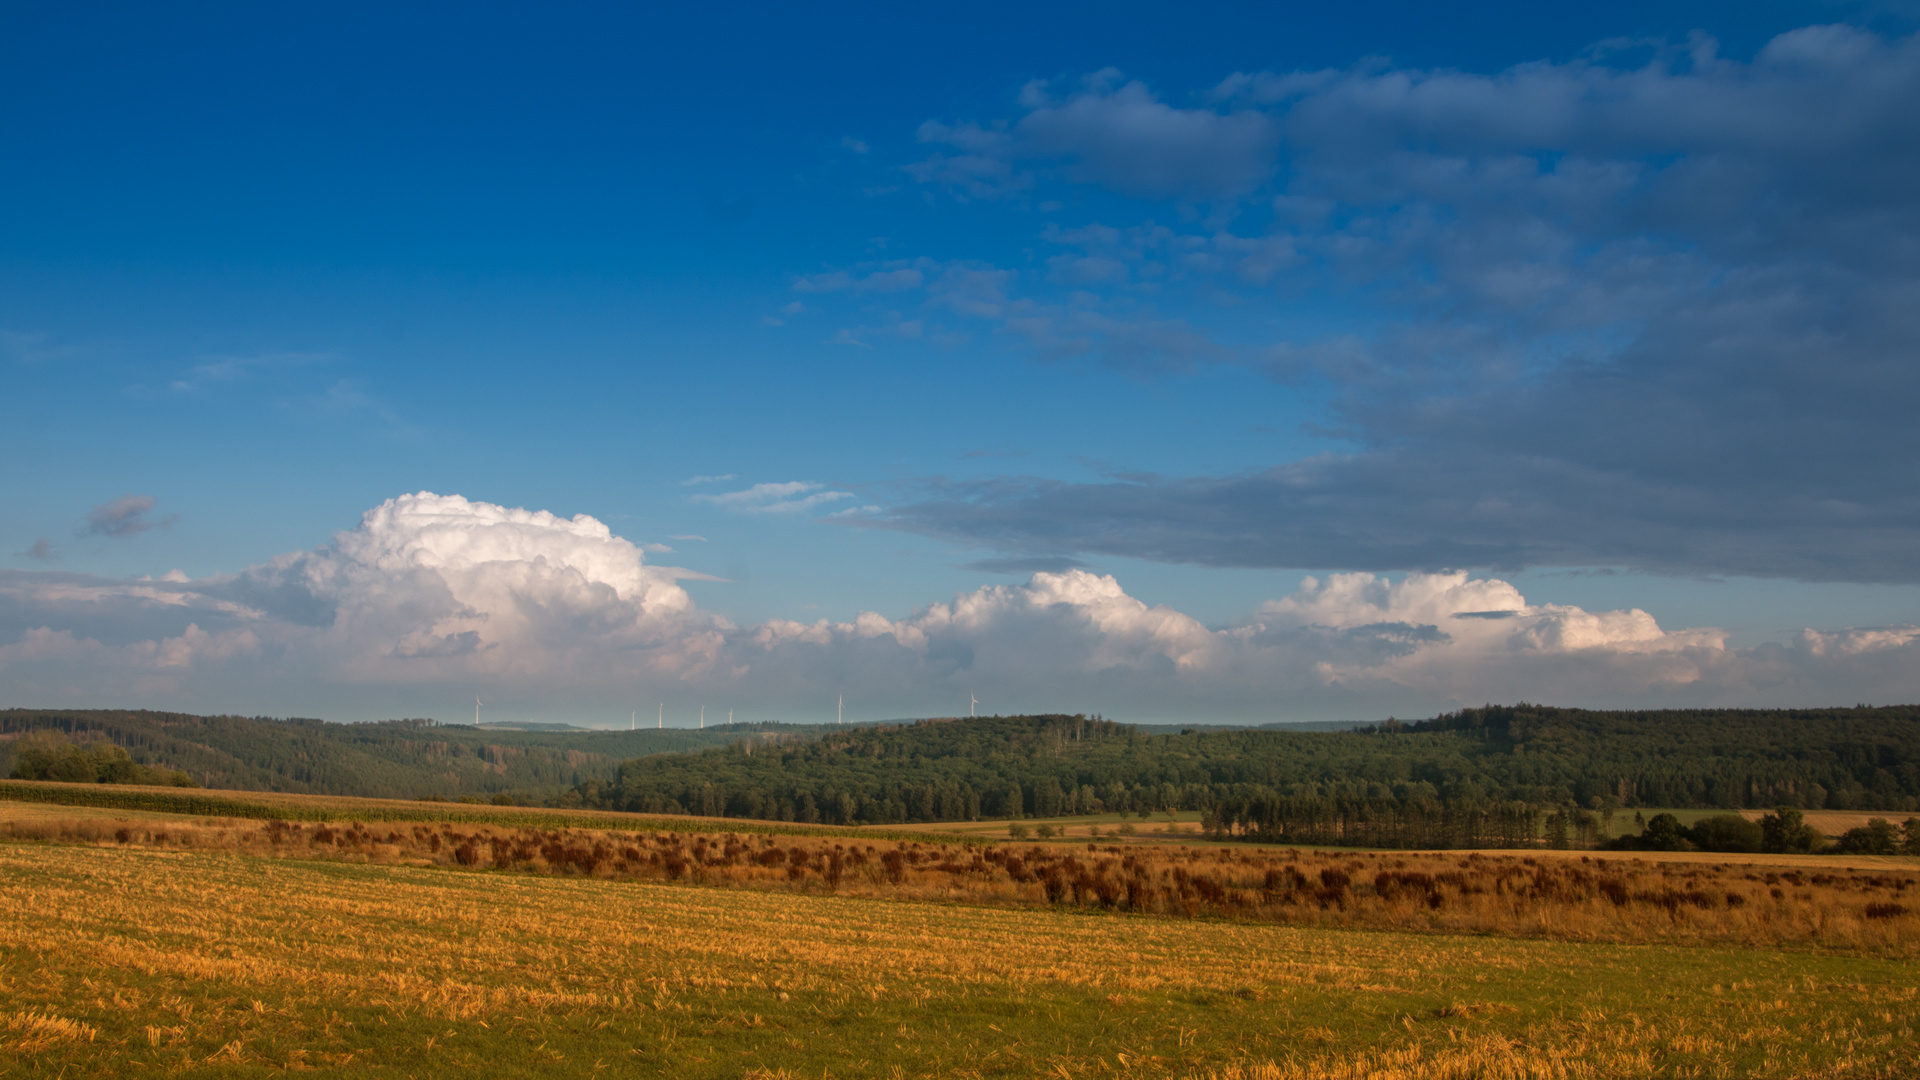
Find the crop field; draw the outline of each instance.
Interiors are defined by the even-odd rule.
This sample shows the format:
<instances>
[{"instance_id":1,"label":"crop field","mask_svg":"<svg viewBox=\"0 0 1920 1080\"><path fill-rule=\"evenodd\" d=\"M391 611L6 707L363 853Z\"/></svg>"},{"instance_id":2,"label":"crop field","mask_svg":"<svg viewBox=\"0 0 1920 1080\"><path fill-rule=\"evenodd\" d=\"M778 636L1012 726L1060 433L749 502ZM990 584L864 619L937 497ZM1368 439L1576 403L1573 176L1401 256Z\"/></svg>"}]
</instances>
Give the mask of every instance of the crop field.
<instances>
[{"instance_id":1,"label":"crop field","mask_svg":"<svg viewBox=\"0 0 1920 1080\"><path fill-rule=\"evenodd\" d=\"M246 1076L301 1072L404 1076L1033 1076L1215 1077L1224 1080L1332 1077L1909 1076L1920 1070L1913 920L1909 872L1871 871L1878 884L1774 875L1789 911L1818 895L1842 932L1768 949L1740 944L1740 919L1776 903L1764 875L1717 867L1755 897L1743 906L1642 903L1663 869L1643 863L1625 906L1597 894L1577 904L1649 915L1598 934L1565 898L1546 921L1469 935L1430 921L1384 930L1389 915L1431 912L1413 855L1292 854L1318 893L1323 867L1346 872L1345 905L1302 897L1295 920L1177 904L1141 910L1046 894L1045 868L1090 858L1085 844L932 847L890 842L857 867L843 838L841 879L828 883L834 839L519 829L428 822L368 829L0 803L0 903L11 917L0 924L0 1076ZM948 869L960 853L998 855L1004 896L968 895ZM1227 881L1215 849L1155 849L1154 882L1184 865ZM584 868L567 859L595 844L660 856ZM1593 866L1564 860L1546 880L1563 886ZM1007 874L1009 852L1040 871L1023 884ZM533 842L535 858L516 865L514 842ZM1866 918L1865 903L1902 908L1897 915ZM493 839L503 839L510 869L495 869ZM1545 864L1511 860L1536 883Z\"/></svg>"}]
</instances>

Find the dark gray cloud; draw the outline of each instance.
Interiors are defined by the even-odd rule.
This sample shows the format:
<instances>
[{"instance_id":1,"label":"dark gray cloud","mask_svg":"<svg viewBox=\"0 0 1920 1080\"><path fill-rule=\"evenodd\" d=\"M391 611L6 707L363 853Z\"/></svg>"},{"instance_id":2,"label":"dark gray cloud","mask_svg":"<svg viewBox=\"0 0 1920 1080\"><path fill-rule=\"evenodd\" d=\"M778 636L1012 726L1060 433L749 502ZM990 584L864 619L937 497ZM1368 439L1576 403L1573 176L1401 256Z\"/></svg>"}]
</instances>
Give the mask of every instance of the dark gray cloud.
<instances>
[{"instance_id":1,"label":"dark gray cloud","mask_svg":"<svg viewBox=\"0 0 1920 1080\"><path fill-rule=\"evenodd\" d=\"M42 561L51 561L55 556L50 539L46 537L39 537L27 551L22 553L27 557Z\"/></svg>"},{"instance_id":2,"label":"dark gray cloud","mask_svg":"<svg viewBox=\"0 0 1920 1080\"><path fill-rule=\"evenodd\" d=\"M1031 169L1037 167L1143 198L1219 199L1237 197L1259 187L1273 171L1280 132L1272 118L1255 108L1185 109L1162 103L1144 83L1128 80L1117 70L1107 69L1088 76L1064 96L1042 81L1029 84L1020 96L1027 113L1016 122L991 124L926 122L918 132L921 142L949 147L905 168L909 175L922 182L941 185L966 198L996 198L1025 192L1035 184Z\"/></svg>"},{"instance_id":3,"label":"dark gray cloud","mask_svg":"<svg viewBox=\"0 0 1920 1080\"><path fill-rule=\"evenodd\" d=\"M1039 168L1018 133L1046 109L1064 163L1085 160L1087 140L1132 138L1127 128L1087 119L1070 138L1059 129L1083 114L1146 107L1185 114L1222 160L1243 160L1254 144L1211 125L1252 110L1272 125L1273 184L1248 189L1239 225L1094 227L1049 231L1055 279L1109 305L1149 279L1182 344L1142 351L1133 363L1188 371L1196 358L1255 365L1277 380L1324 388L1332 401L1320 429L1339 438L1340 451L1234 476L1146 476L1087 483L1012 477L905 489L886 525L1033 554L1104 554L1223 566L1365 568L1596 566L1865 582L1920 581L1920 427L1920 162L1920 38L1891 39L1828 25L1782 34L1749 61L1726 60L1704 36L1622 64L1605 46L1575 63L1534 63L1492 75L1363 65L1347 71L1235 76L1218 86L1208 108L1174 109L1137 90L1089 83L1075 112L1043 99L972 151ZM1327 329L1312 338L1229 345L1173 297L1183 285L1293 310L1324 301ZM1133 194L1167 190L1150 168L1122 177L1128 157L1116 151L1071 177ZM1066 334L997 314L1043 352Z\"/></svg>"},{"instance_id":4,"label":"dark gray cloud","mask_svg":"<svg viewBox=\"0 0 1920 1080\"><path fill-rule=\"evenodd\" d=\"M178 518L172 516L157 520L149 516L157 503L153 496L128 494L98 505L88 512L86 525L79 535L96 535L118 538L132 537L155 527L169 525Z\"/></svg>"}]
</instances>

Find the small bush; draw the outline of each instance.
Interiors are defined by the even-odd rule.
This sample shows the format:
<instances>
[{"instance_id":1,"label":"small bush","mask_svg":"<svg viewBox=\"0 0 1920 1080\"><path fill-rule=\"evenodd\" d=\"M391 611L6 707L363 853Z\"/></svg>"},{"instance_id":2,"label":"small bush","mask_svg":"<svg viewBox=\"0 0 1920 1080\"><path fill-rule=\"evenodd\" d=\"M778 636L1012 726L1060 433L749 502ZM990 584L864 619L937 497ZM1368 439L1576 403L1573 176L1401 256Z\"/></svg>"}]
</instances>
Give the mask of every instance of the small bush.
<instances>
[{"instance_id":1,"label":"small bush","mask_svg":"<svg viewBox=\"0 0 1920 1080\"><path fill-rule=\"evenodd\" d=\"M1042 879L1042 883L1047 898L1050 903L1060 903L1067 895L1068 883L1065 877L1057 867L1050 867Z\"/></svg>"},{"instance_id":2,"label":"small bush","mask_svg":"<svg viewBox=\"0 0 1920 1080\"><path fill-rule=\"evenodd\" d=\"M1686 829L1672 813L1660 813L1650 819L1637 844L1642 850L1667 851L1689 851L1695 847Z\"/></svg>"},{"instance_id":3,"label":"small bush","mask_svg":"<svg viewBox=\"0 0 1920 1080\"><path fill-rule=\"evenodd\" d=\"M1840 854L1877 855L1892 855L1901 853L1902 841L1897 829L1887 819L1873 818L1865 826L1848 830L1839 838L1836 849Z\"/></svg>"},{"instance_id":4,"label":"small bush","mask_svg":"<svg viewBox=\"0 0 1920 1080\"><path fill-rule=\"evenodd\" d=\"M1315 898L1322 908L1337 906L1344 908L1349 894L1350 876L1345 870L1338 868L1324 868L1319 873L1321 887L1316 891Z\"/></svg>"},{"instance_id":5,"label":"small bush","mask_svg":"<svg viewBox=\"0 0 1920 1080\"><path fill-rule=\"evenodd\" d=\"M1890 919L1906 914L1907 910L1904 906L1897 903L1885 902L1876 902L1867 904L1864 910L1865 916L1870 919Z\"/></svg>"},{"instance_id":6,"label":"small bush","mask_svg":"<svg viewBox=\"0 0 1920 1080\"><path fill-rule=\"evenodd\" d=\"M1762 831L1762 850L1769 853L1806 852L1816 851L1823 845L1823 839L1818 832L1805 824L1800 810L1792 807L1781 807L1763 817L1760 823Z\"/></svg>"},{"instance_id":7,"label":"small bush","mask_svg":"<svg viewBox=\"0 0 1920 1080\"><path fill-rule=\"evenodd\" d=\"M1688 831L1689 838L1701 851L1751 853L1761 851L1765 832L1761 825L1734 814L1712 816L1696 822Z\"/></svg>"}]
</instances>

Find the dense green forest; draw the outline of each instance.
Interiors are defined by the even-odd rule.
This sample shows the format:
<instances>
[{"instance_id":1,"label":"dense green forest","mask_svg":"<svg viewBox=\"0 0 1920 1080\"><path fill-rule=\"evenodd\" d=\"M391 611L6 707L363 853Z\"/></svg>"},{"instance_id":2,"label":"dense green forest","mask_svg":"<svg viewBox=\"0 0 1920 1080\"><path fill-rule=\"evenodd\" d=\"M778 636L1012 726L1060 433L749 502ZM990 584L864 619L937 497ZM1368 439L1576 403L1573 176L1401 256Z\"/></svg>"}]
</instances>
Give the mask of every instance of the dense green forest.
<instances>
[{"instance_id":1,"label":"dense green forest","mask_svg":"<svg viewBox=\"0 0 1920 1080\"><path fill-rule=\"evenodd\" d=\"M26 733L13 742L11 778L77 783L129 784L186 787L194 786L192 780L183 772L160 766L149 766L135 762L125 749L105 739L76 743L57 730L41 729Z\"/></svg>"},{"instance_id":2,"label":"dense green forest","mask_svg":"<svg viewBox=\"0 0 1920 1080\"><path fill-rule=\"evenodd\" d=\"M858 727L741 725L659 731L507 730L409 720L364 724L116 710L0 710L0 776L10 772L24 733L51 729L92 750L101 778L158 777L171 769L206 787L389 797L495 798L619 809L831 823L885 823L1200 809L1222 835L1351 838L1439 847L1447 838L1491 845L1528 830L1567 830L1577 839L1616 808L1801 808L1904 812L1920 809L1920 707L1789 710L1588 711L1524 705L1466 710L1415 723L1390 722L1350 731L1134 727L1082 716L999 717Z\"/></svg>"},{"instance_id":3,"label":"dense green forest","mask_svg":"<svg viewBox=\"0 0 1920 1080\"><path fill-rule=\"evenodd\" d=\"M938 721L827 732L817 739L782 738L772 732L703 752L628 760L611 778L589 777L567 801L611 809L838 823L887 823L1186 809L1207 811L1211 822L1246 832L1286 832L1284 821L1337 820L1393 832L1452 808L1447 828L1483 838L1523 827L1517 814L1573 831L1587 818L1567 812L1551 823L1552 807L1595 813L1634 807L1814 808L1910 811L1920 807L1920 707L1789 710L1737 709L1601 712L1520 704L1466 710L1411 724L1393 722L1349 732L1210 730L1155 734L1097 718L1061 715Z\"/></svg>"},{"instance_id":4,"label":"dense green forest","mask_svg":"<svg viewBox=\"0 0 1920 1080\"><path fill-rule=\"evenodd\" d=\"M508 793L525 801L546 801L596 778L612 778L621 761L643 755L716 747L765 729L766 725L634 731L510 730L407 720L345 725L309 719L193 715L147 711L0 709L0 777L15 770L16 748L27 733L51 729L82 745L103 743L120 748L141 770L176 770L204 787L374 797L491 797ZM780 728L794 733L817 729Z\"/></svg>"}]
</instances>

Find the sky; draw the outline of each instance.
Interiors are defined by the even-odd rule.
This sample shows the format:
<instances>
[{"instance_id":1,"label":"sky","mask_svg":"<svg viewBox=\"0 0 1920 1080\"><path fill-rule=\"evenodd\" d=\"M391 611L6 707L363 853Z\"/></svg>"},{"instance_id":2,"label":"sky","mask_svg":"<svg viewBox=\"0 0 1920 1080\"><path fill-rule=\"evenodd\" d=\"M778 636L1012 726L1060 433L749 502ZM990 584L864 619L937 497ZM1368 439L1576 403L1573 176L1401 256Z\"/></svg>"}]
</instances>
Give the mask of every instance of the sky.
<instances>
[{"instance_id":1,"label":"sky","mask_svg":"<svg viewBox=\"0 0 1920 1080\"><path fill-rule=\"evenodd\" d=\"M0 47L0 706L158 708L355 720L471 717L614 725L642 715L808 721L984 712L1081 711L1141 722L1371 720L1515 699L1594 707L1784 706L1920 700L1920 109L1920 8L1908 3L973 5L963 11L852 4L643 11L627 5L7 6Z\"/></svg>"}]
</instances>

